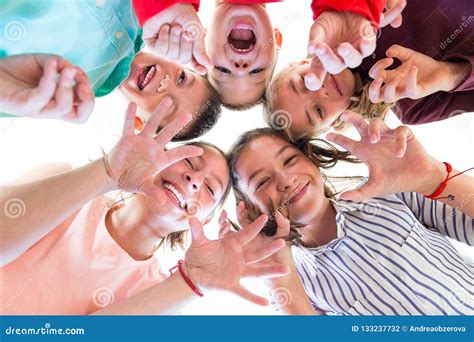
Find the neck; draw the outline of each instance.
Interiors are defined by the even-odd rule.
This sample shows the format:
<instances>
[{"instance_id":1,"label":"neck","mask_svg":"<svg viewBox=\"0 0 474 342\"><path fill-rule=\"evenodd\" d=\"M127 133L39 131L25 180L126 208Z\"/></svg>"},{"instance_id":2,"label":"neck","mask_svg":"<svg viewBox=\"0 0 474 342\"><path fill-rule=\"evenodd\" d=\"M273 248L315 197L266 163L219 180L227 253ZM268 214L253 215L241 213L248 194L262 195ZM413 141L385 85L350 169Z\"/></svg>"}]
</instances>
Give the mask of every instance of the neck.
<instances>
[{"instance_id":1,"label":"neck","mask_svg":"<svg viewBox=\"0 0 474 342\"><path fill-rule=\"evenodd\" d=\"M336 211L331 202L326 198L322 208L313 218L312 218L302 230L302 241L304 246L307 247L312 248L324 245L337 238Z\"/></svg>"},{"instance_id":2,"label":"neck","mask_svg":"<svg viewBox=\"0 0 474 342\"><path fill-rule=\"evenodd\" d=\"M134 205L137 200L135 195L130 201L118 209L110 209L105 218L105 223L108 231L111 236L121 248L135 260L145 260L151 257L156 250L158 245L162 238L166 236L164 229L160 229L156 224L156 220L149 220L150 213L146 213L147 209L137 209L137 205Z\"/></svg>"}]
</instances>

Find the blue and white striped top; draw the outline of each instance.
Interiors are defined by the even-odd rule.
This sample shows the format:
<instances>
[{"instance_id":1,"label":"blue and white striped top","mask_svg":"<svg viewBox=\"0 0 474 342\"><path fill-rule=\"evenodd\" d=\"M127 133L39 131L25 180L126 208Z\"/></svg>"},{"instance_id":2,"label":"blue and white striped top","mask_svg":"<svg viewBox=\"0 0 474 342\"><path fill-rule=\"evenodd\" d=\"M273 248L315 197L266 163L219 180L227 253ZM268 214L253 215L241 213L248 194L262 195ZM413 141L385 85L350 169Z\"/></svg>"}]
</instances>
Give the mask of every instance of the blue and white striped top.
<instances>
[{"instance_id":1,"label":"blue and white striped top","mask_svg":"<svg viewBox=\"0 0 474 342\"><path fill-rule=\"evenodd\" d=\"M301 281L314 308L331 315L451 315L474 314L474 261L460 254L445 236L474 246L474 220L459 211L440 202L430 200L416 193L400 193L371 199L365 202L331 201L337 212L336 218L338 238L325 245L315 248L293 247L293 255Z\"/></svg>"}]
</instances>

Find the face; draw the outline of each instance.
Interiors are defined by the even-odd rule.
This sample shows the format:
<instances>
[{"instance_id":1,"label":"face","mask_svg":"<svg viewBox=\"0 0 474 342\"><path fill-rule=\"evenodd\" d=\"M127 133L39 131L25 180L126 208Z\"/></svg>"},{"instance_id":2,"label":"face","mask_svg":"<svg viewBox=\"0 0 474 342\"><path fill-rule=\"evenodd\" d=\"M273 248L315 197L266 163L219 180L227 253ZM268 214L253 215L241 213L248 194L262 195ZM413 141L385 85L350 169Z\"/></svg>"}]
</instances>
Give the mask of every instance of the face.
<instances>
[{"instance_id":1,"label":"face","mask_svg":"<svg viewBox=\"0 0 474 342\"><path fill-rule=\"evenodd\" d=\"M166 227L168 233L185 229L188 225L188 221L189 217L194 216L203 222L210 218L214 210L222 200L230 181L228 167L224 156L214 148L205 146L203 155L186 159L172 165L154 177L154 184L162 189L167 197L165 205L157 207L154 206L151 215L148 219L154 221L154 225L162 227ZM147 200L145 196L141 195L136 195L141 197L143 201Z\"/></svg>"},{"instance_id":2,"label":"face","mask_svg":"<svg viewBox=\"0 0 474 342\"><path fill-rule=\"evenodd\" d=\"M207 102L209 96L205 81L202 77L177 63L160 58L148 53L141 53L136 56L131 65L131 71L129 77L121 84L121 89L128 99L136 103L139 108L139 115L142 121L146 122L160 102L165 97L171 97L174 103L168 114L160 123L160 127L164 127L180 114L184 112L188 112L194 115L200 112L201 107Z\"/></svg>"},{"instance_id":3,"label":"face","mask_svg":"<svg viewBox=\"0 0 474 342\"><path fill-rule=\"evenodd\" d=\"M223 102L234 105L254 103L264 94L267 79L272 73L276 57L276 49L281 43L281 37L278 30L274 31L269 17L264 6L260 5L246 5L223 3L218 5L213 15L211 25L206 35L206 49L215 67L209 73L209 81L219 93Z\"/></svg>"},{"instance_id":4,"label":"face","mask_svg":"<svg viewBox=\"0 0 474 342\"><path fill-rule=\"evenodd\" d=\"M260 137L252 141L245 147L237 161L236 168L240 188L249 199L251 203L257 206L261 212L269 214L269 203L272 202L276 208L286 207L292 220L304 224L310 221L321 209L326 200L324 196L324 185L323 180L317 167L297 149L280 138L274 137Z\"/></svg>"},{"instance_id":5,"label":"face","mask_svg":"<svg viewBox=\"0 0 474 342\"><path fill-rule=\"evenodd\" d=\"M276 105L276 109L287 111L291 116L291 131L295 136L308 135L318 135L329 129L338 118L350 106L350 99L354 92L355 88L355 79L351 71L347 69L336 75L327 74L320 91L311 91L306 88L304 82L304 76L310 72L310 63L305 61L290 66L288 72L278 90Z\"/></svg>"}]
</instances>

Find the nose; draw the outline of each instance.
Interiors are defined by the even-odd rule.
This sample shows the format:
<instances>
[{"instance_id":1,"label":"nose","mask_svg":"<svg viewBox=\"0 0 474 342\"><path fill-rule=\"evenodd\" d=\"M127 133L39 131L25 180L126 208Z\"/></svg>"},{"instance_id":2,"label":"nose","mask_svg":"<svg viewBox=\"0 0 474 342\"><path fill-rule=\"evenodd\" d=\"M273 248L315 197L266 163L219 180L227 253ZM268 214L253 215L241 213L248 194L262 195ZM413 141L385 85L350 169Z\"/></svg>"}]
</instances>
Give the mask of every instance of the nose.
<instances>
[{"instance_id":1,"label":"nose","mask_svg":"<svg viewBox=\"0 0 474 342\"><path fill-rule=\"evenodd\" d=\"M250 66L250 62L249 61L241 60L237 61L235 60L231 62L232 65L235 73L239 75L243 75L247 73Z\"/></svg>"},{"instance_id":2,"label":"nose","mask_svg":"<svg viewBox=\"0 0 474 342\"><path fill-rule=\"evenodd\" d=\"M160 93L167 91L170 86L170 83L172 83L170 80L170 76L168 75L166 75L160 82L157 89L157 92Z\"/></svg>"},{"instance_id":3,"label":"nose","mask_svg":"<svg viewBox=\"0 0 474 342\"><path fill-rule=\"evenodd\" d=\"M197 192L201 189L203 181L203 178L199 172L188 172L183 174L184 179L189 190L193 192Z\"/></svg>"},{"instance_id":4,"label":"nose","mask_svg":"<svg viewBox=\"0 0 474 342\"><path fill-rule=\"evenodd\" d=\"M276 173L278 188L278 190L282 192L286 192L291 189L292 185L295 183L296 179L295 175L290 175L284 172L277 170Z\"/></svg>"}]
</instances>

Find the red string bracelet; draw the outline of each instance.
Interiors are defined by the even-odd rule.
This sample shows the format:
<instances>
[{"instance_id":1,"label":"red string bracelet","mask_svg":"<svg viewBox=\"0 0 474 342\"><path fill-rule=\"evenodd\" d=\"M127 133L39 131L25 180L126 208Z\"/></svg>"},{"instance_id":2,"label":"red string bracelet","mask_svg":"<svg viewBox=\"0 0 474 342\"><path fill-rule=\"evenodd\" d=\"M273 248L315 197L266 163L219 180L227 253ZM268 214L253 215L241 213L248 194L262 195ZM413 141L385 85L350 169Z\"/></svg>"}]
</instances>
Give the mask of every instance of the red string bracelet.
<instances>
[{"instance_id":1,"label":"red string bracelet","mask_svg":"<svg viewBox=\"0 0 474 342\"><path fill-rule=\"evenodd\" d=\"M468 171L474 169L474 168L470 168L464 171L450 177L450 173L452 172L452 165L446 162L442 162L445 164L447 172L448 173L445 179L431 195L427 196L425 196L429 199L435 200L444 199L454 200L455 196L451 194L445 197L438 197L445 189L447 185L448 181Z\"/></svg>"},{"instance_id":2,"label":"red string bracelet","mask_svg":"<svg viewBox=\"0 0 474 342\"><path fill-rule=\"evenodd\" d=\"M179 260L177 265L170 269L169 270L171 275L173 274L172 271L177 268L178 268L179 271L181 275L187 284L193 291L194 293L200 297L203 297L204 294L198 289L196 285L194 285L192 281L188 278L184 271L182 267L183 261L184 260Z\"/></svg>"}]
</instances>

